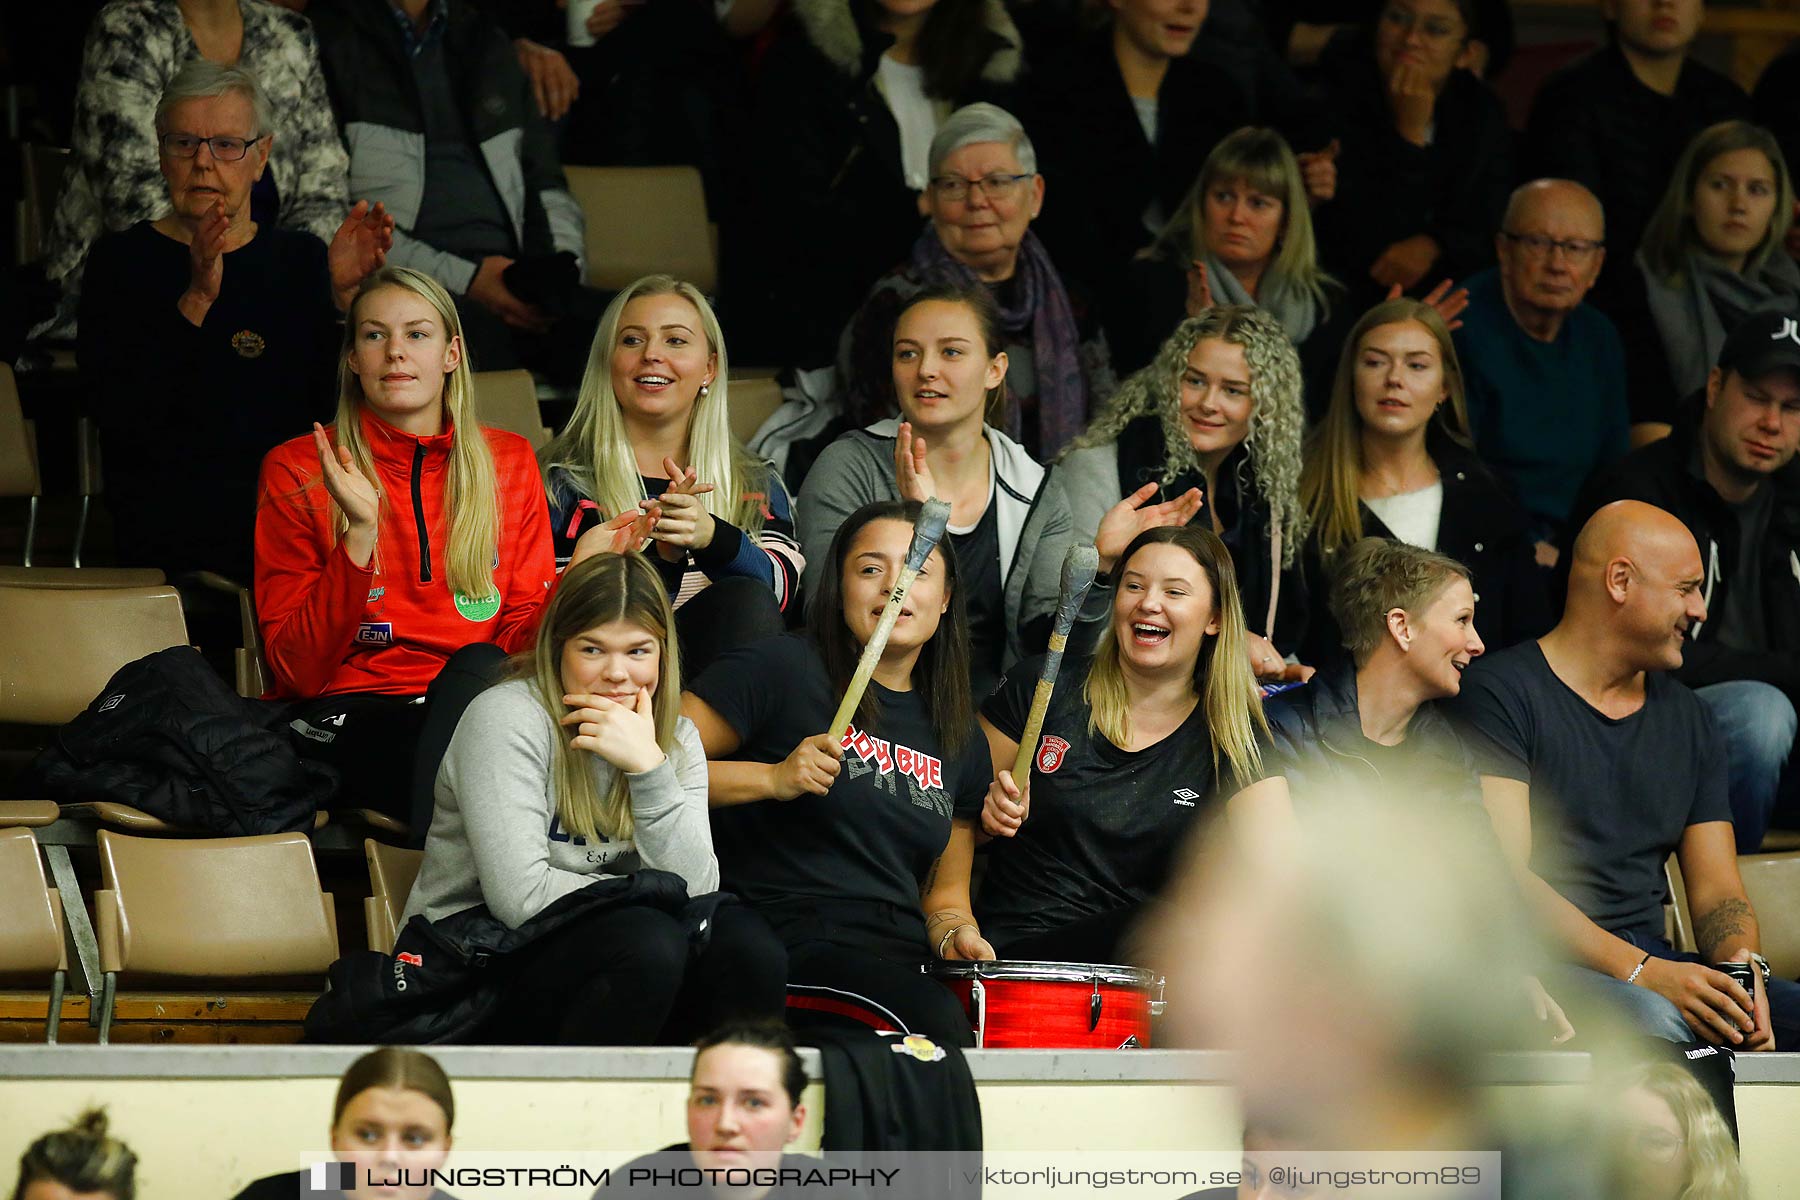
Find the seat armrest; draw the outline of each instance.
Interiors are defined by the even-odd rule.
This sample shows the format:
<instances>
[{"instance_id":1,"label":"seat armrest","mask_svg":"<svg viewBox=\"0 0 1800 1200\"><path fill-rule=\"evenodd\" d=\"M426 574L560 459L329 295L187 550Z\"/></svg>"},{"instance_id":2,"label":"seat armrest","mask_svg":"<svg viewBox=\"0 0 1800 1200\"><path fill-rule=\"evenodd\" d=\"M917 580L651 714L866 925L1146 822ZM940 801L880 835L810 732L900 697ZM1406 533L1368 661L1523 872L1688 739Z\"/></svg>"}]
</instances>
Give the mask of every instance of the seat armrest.
<instances>
[{"instance_id":1,"label":"seat armrest","mask_svg":"<svg viewBox=\"0 0 1800 1200\"><path fill-rule=\"evenodd\" d=\"M119 913L115 891L100 889L94 892L95 933L99 948L101 971L105 973L116 973L122 971L128 956L127 933Z\"/></svg>"}]
</instances>

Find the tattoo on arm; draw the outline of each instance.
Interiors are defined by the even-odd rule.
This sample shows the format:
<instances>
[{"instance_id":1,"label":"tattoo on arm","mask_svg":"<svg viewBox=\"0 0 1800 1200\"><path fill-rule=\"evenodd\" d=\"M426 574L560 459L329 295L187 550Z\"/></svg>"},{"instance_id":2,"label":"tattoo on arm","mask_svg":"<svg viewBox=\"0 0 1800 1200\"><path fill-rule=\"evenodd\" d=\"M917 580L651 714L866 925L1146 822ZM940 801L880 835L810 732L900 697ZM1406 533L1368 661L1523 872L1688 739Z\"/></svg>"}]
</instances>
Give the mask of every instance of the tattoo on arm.
<instances>
[{"instance_id":1,"label":"tattoo on arm","mask_svg":"<svg viewBox=\"0 0 1800 1200\"><path fill-rule=\"evenodd\" d=\"M1746 900L1729 897L1696 921L1695 938L1700 954L1710 959L1715 957L1714 951L1723 942L1748 933L1754 921L1754 915Z\"/></svg>"},{"instance_id":2,"label":"tattoo on arm","mask_svg":"<svg viewBox=\"0 0 1800 1200\"><path fill-rule=\"evenodd\" d=\"M920 894L922 898L930 893L934 887L938 875L939 861L934 861L920 887Z\"/></svg>"}]
</instances>

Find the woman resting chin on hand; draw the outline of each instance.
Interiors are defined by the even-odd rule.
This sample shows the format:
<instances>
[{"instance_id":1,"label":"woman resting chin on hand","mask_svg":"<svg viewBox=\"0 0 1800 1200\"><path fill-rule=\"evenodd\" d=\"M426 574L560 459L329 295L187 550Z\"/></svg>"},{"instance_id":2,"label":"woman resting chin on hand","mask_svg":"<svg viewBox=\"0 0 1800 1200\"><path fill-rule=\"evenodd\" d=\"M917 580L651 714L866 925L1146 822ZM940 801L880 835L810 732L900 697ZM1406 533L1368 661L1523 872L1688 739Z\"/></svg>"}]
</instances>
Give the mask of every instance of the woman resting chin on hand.
<instances>
[{"instance_id":1,"label":"woman resting chin on hand","mask_svg":"<svg viewBox=\"0 0 1800 1200\"><path fill-rule=\"evenodd\" d=\"M652 868L681 877L691 898L717 890L719 873L707 820L707 763L693 724L679 715L679 665L669 601L654 567L640 555L603 555L584 560L566 573L540 624L535 646L517 658L513 678L476 698L456 731L437 781L437 808L406 914L439 920L479 904L515 930L557 901L601 880ZM683 1040L732 1016L777 1016L782 1012L787 957L763 920L741 904L716 909L703 948L692 948L683 916L643 902L597 903L489 966L506 976L502 1000L484 1032L495 1041L593 1045Z\"/></svg>"}]
</instances>

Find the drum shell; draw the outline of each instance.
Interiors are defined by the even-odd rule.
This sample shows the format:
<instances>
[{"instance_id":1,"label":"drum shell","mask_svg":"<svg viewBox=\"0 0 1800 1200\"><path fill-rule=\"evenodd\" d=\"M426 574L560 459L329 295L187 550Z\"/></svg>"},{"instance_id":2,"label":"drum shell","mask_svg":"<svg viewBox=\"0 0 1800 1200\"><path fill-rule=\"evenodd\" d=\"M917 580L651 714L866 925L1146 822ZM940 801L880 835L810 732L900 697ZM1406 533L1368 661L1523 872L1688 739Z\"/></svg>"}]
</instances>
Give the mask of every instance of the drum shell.
<instances>
[{"instance_id":1,"label":"drum shell","mask_svg":"<svg viewBox=\"0 0 1800 1200\"><path fill-rule=\"evenodd\" d=\"M1151 1044L1152 999L1158 985L1151 973L1134 968L1104 965L1004 961L987 963L942 963L931 970L957 997L969 1015L979 1048L1087 1049L1148 1048Z\"/></svg>"}]
</instances>

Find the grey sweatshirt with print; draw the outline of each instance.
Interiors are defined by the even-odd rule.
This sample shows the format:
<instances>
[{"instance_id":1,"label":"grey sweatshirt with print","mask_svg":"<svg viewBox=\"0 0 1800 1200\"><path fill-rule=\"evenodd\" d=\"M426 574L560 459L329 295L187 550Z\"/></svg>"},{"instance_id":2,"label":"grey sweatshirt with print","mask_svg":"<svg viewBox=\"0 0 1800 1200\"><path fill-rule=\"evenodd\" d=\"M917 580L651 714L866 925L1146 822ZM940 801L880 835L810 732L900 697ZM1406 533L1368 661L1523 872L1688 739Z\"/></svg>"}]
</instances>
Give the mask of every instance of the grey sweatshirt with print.
<instances>
[{"instance_id":1,"label":"grey sweatshirt with print","mask_svg":"<svg viewBox=\"0 0 1800 1200\"><path fill-rule=\"evenodd\" d=\"M662 765L627 777L635 829L632 839L584 838L563 831L558 824L551 775L552 740L566 735L534 697L528 683L516 679L483 692L464 711L435 781L435 810L420 870L404 912L406 921L417 913L435 921L483 902L506 926L517 927L557 900L605 876L628 875L643 866L673 872L687 881L690 896L717 890L719 875L709 824L707 762L695 727L685 716L677 721L676 739ZM577 750L590 760L599 794L607 794L617 770L598 755Z\"/></svg>"}]
</instances>

